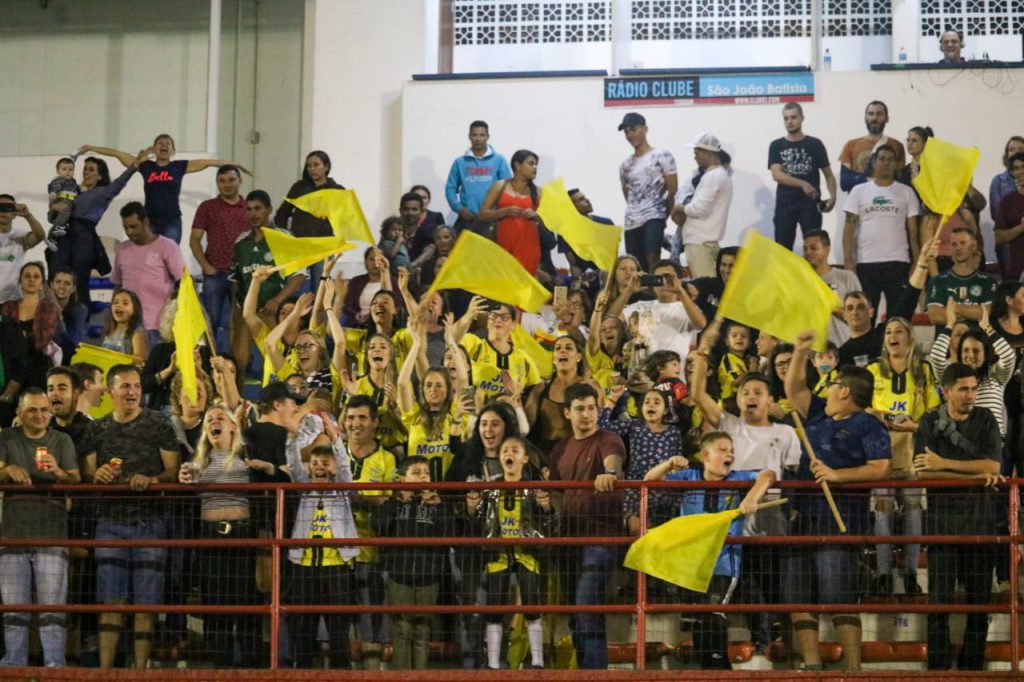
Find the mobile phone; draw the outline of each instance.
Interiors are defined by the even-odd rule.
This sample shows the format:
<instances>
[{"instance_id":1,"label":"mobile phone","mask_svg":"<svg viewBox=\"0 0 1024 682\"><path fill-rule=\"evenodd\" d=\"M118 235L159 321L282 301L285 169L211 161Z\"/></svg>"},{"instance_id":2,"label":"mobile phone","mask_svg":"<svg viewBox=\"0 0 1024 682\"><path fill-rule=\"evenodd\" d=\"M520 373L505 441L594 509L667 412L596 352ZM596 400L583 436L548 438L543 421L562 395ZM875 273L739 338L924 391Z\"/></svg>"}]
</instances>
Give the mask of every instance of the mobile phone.
<instances>
[{"instance_id":1,"label":"mobile phone","mask_svg":"<svg viewBox=\"0 0 1024 682\"><path fill-rule=\"evenodd\" d=\"M475 396L477 389L477 385L469 385L461 388L461 397L462 401L471 403L475 402Z\"/></svg>"},{"instance_id":2,"label":"mobile phone","mask_svg":"<svg viewBox=\"0 0 1024 682\"><path fill-rule=\"evenodd\" d=\"M662 286L664 278L662 275L645 275L640 276L640 284L644 287L651 287Z\"/></svg>"},{"instance_id":3,"label":"mobile phone","mask_svg":"<svg viewBox=\"0 0 1024 682\"><path fill-rule=\"evenodd\" d=\"M564 286L555 286L553 293L553 305L557 306L561 304L565 304L567 301L568 287Z\"/></svg>"}]
</instances>

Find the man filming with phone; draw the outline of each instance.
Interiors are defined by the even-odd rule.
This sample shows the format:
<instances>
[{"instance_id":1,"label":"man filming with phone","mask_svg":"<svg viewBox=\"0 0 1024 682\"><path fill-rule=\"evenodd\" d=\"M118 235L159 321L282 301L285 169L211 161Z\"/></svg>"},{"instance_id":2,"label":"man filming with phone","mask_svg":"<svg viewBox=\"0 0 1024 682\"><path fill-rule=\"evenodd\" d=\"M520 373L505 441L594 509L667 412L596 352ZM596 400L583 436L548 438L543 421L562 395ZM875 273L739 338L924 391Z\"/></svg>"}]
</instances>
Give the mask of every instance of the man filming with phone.
<instances>
[{"instance_id":1,"label":"man filming with phone","mask_svg":"<svg viewBox=\"0 0 1024 682\"><path fill-rule=\"evenodd\" d=\"M678 353L683 367L691 345L691 336L705 327L707 323L706 317L687 291L682 280L682 267L670 260L661 260L654 267L653 275L636 275L629 287L639 292L644 286L649 286L657 298L653 301L640 301L624 308L627 321L636 313L639 317L639 332L645 339L647 353L659 350L670 350Z\"/></svg>"},{"instance_id":2,"label":"man filming with phone","mask_svg":"<svg viewBox=\"0 0 1024 682\"><path fill-rule=\"evenodd\" d=\"M45 239L45 230L24 204L17 203L11 194L0 194L0 304L20 298L21 293L18 281L26 252ZM13 229L14 220L19 217L24 218L30 229L27 233L22 229Z\"/></svg>"}]
</instances>

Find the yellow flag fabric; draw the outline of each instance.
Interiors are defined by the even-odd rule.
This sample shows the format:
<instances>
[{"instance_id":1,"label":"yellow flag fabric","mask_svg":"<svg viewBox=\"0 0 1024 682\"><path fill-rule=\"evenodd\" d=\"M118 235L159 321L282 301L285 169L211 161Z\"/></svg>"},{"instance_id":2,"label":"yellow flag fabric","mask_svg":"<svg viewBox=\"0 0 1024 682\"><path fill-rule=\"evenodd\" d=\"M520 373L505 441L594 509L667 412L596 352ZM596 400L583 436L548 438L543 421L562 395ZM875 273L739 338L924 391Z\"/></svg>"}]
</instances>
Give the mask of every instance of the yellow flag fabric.
<instances>
[{"instance_id":1,"label":"yellow flag fabric","mask_svg":"<svg viewBox=\"0 0 1024 682\"><path fill-rule=\"evenodd\" d=\"M927 207L943 217L948 217L956 213L968 191L975 168L981 155L979 149L961 147L931 136L927 141L920 160L920 172L912 181L914 187Z\"/></svg>"},{"instance_id":2,"label":"yellow flag fabric","mask_svg":"<svg viewBox=\"0 0 1024 682\"><path fill-rule=\"evenodd\" d=\"M832 314L841 304L837 296L805 260L772 240L762 236L754 230L750 230L737 258L725 288L718 311L718 315L758 329L793 344L798 334L811 328L818 332L814 348L825 351L829 321Z\"/></svg>"},{"instance_id":3,"label":"yellow flag fabric","mask_svg":"<svg viewBox=\"0 0 1024 682\"><path fill-rule=\"evenodd\" d=\"M344 238L339 236L327 237L310 237L300 238L276 229L263 227L262 231L276 264L282 267L281 274L286 277L298 272L315 263L323 260L332 255L355 248L355 245L346 242Z\"/></svg>"},{"instance_id":4,"label":"yellow flag fabric","mask_svg":"<svg viewBox=\"0 0 1024 682\"><path fill-rule=\"evenodd\" d=\"M296 198L285 198L285 200L300 209L315 216L329 221L336 236L343 237L347 240L363 242L372 245L375 241L364 213L354 190L330 189L321 189Z\"/></svg>"},{"instance_id":5,"label":"yellow flag fabric","mask_svg":"<svg viewBox=\"0 0 1024 682\"><path fill-rule=\"evenodd\" d=\"M132 365L135 361L131 355L84 343L80 343L77 347L69 364L82 363L90 363L100 368L105 376L108 370L115 365L122 364ZM94 418L99 418L111 412L113 407L109 394L104 393L99 405L89 410L89 414Z\"/></svg>"},{"instance_id":6,"label":"yellow flag fabric","mask_svg":"<svg viewBox=\"0 0 1024 682\"><path fill-rule=\"evenodd\" d=\"M566 190L563 179L559 178L546 184L542 189L541 200L537 211L547 228L563 237L577 255L594 263L600 270L611 271L614 267L623 231L622 227L598 223L580 214Z\"/></svg>"},{"instance_id":7,"label":"yellow flag fabric","mask_svg":"<svg viewBox=\"0 0 1024 682\"><path fill-rule=\"evenodd\" d=\"M536 367L542 379L549 380L553 373L553 354L542 346L535 338L520 325L516 325L512 333L512 341L515 347L524 351Z\"/></svg>"},{"instance_id":8,"label":"yellow flag fabric","mask_svg":"<svg viewBox=\"0 0 1024 682\"><path fill-rule=\"evenodd\" d=\"M550 293L510 254L494 242L464 229L430 288L430 292L448 289L461 289L535 313L539 311L541 307L550 297Z\"/></svg>"},{"instance_id":9,"label":"yellow flag fabric","mask_svg":"<svg viewBox=\"0 0 1024 682\"><path fill-rule=\"evenodd\" d=\"M707 593L715 565L723 547L730 523L740 515L740 511L736 509L717 513L689 515L675 518L650 530L630 546L624 561L625 566L694 591Z\"/></svg>"},{"instance_id":10,"label":"yellow flag fabric","mask_svg":"<svg viewBox=\"0 0 1024 682\"><path fill-rule=\"evenodd\" d=\"M176 366L182 378L182 386L190 401L196 403L198 399L197 376L194 354L194 350L199 340L203 336L206 326L203 312L194 287L194 282L186 267L181 278L177 302L177 308L172 327L175 348Z\"/></svg>"}]
</instances>

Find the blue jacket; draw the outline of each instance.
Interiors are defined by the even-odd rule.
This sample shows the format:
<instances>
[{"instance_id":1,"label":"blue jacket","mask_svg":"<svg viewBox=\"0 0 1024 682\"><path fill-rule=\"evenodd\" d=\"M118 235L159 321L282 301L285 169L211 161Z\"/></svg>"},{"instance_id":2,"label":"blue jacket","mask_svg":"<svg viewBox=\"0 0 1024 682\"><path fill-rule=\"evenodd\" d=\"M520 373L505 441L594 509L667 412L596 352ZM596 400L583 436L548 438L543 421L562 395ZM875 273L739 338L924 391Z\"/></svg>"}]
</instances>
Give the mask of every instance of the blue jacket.
<instances>
[{"instance_id":1,"label":"blue jacket","mask_svg":"<svg viewBox=\"0 0 1024 682\"><path fill-rule=\"evenodd\" d=\"M489 145L483 157L476 157L470 148L464 154L453 161L445 187L445 195L451 210L457 213L463 208L468 208L472 213L477 214L490 187L497 181L511 178L512 174L507 160Z\"/></svg>"}]
</instances>

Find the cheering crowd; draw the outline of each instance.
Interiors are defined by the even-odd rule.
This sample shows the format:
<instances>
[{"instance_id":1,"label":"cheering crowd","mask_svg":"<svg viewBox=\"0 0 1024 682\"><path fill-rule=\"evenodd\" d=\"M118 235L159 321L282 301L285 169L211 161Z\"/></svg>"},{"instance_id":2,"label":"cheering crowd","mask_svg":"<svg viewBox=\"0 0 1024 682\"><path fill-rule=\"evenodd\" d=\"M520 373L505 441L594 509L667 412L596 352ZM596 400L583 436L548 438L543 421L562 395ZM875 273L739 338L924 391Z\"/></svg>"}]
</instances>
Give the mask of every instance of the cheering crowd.
<instances>
[{"instance_id":1,"label":"cheering crowd","mask_svg":"<svg viewBox=\"0 0 1024 682\"><path fill-rule=\"evenodd\" d=\"M1021 393L1019 366L1024 346L1024 137L1012 136L1001 151L1006 170L993 178L988 197L971 187L955 215L944 223L920 201L912 184L932 129L911 127L904 143L886 134L889 108L876 100L865 108L866 133L843 144L837 183L824 142L804 133L800 104L782 107L783 135L768 146L768 166L776 183L775 240L792 250L800 227L803 257L843 302L821 340L810 330L787 342L716 314L740 249L721 246L733 197L730 155L716 135L704 132L691 144L696 170L681 175L672 152L651 145L644 116L628 112L618 127L632 151L618 169L625 203L623 250L609 273L598 270L539 220L538 154L520 149L508 160L491 146L486 122L471 122L468 149L453 161L444 192L453 220L434 210L428 186L410 187L364 257L365 273L345 279L335 256L288 277L277 271L263 229L282 229L297 237L331 236L332 224L258 189L242 193L244 167L223 159L178 160L169 134L136 154L90 145L57 162L44 223L12 195L0 193L0 482L4 484L3 539L256 539L273 531L274 506L258 495L198 489L198 496L169 498L148 490L151 484L479 482L479 489L453 495L428 490L307 491L288 497L288 532L295 539L629 536L640 532L640 496L615 487L618 480L748 481L738 489L651 493L648 526L682 515L739 508L733 535L837 535L836 518L820 493L794 494L789 507L754 511L780 479L831 482L837 510L852 534L1006 534L1008 502L996 483L1020 471ZM607 604L622 553L597 541L552 552L528 545L293 546L283 564L283 600L294 605L522 604L527 650L513 660L504 615L463 615L454 629L468 667L550 666L551 625L529 607L544 603ZM861 580L861 546L726 545L706 595L651 581L653 600L854 605L865 594L927 596L935 604L951 604L959 582L967 604L984 604L1009 581L1009 553L988 546L938 545L927 548L927 588L919 584L920 545L876 545L870 585ZM0 595L5 603L169 604L199 593L202 604L257 605L266 601L266 560L256 549L228 545L190 549L99 547L86 557L62 547L18 545L0 551ZM330 667L350 667L350 637L359 643L361 666L378 669L388 641L391 668L426 668L439 623L429 614L289 614L281 659L298 667L319 667L324 640ZM553 294L537 314L460 290L428 291L463 230L492 238ZM216 168L217 195L198 206L187 243L202 272L197 288L213 334L196 348L176 348L172 329L184 263L179 196L183 174ZM203 640L217 666L263 667L269 655L260 615L203 615ZM76 626L95 635L99 666L121 665L126 620L131 620L132 663L146 668L157 632L154 614L110 612ZM928 667L983 669L988 615L971 613L960 650L950 640L948 614L928 615ZM793 612L785 623L766 613L750 617L751 639L761 652L784 636L805 669L821 669L816 615ZM607 668L608 642L602 613L579 613L570 622L576 662L582 668ZM726 616L706 613L693 626L694 652L703 668L730 668ZM95 225L138 172L146 197L119 209L125 238L110 264ZM68 616L58 610L38 616L43 665L66 666ZM313 151L287 197L338 188L327 152ZM4 665L28 664L30 615L4 612ZM856 614L832 617L846 670L860 668L861 622ZM843 482L962 478L962 488L879 488L871 494L841 491ZM126 484L132 492L74 499L39 493L37 484ZM844 267L833 266L822 214L842 210ZM936 334L928 353L917 344L911 320L922 301ZM994 221L998 264L985 264L979 219L986 207ZM189 399L176 360L192 353L199 370L197 400ZM115 284L108 306L93 304L88 279L94 268ZM568 191L579 214L606 225L582 188ZM80 358L91 345L121 354L111 366ZM580 490L528 489L537 480L590 482ZM26 261L26 251L44 242L47 262ZM494 481L523 482L524 488L488 489ZM174 635L185 627L170 616L163 626ZM107 157L125 168L114 178Z\"/></svg>"}]
</instances>

